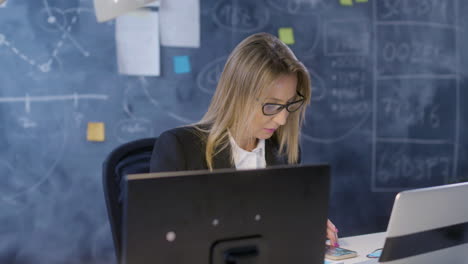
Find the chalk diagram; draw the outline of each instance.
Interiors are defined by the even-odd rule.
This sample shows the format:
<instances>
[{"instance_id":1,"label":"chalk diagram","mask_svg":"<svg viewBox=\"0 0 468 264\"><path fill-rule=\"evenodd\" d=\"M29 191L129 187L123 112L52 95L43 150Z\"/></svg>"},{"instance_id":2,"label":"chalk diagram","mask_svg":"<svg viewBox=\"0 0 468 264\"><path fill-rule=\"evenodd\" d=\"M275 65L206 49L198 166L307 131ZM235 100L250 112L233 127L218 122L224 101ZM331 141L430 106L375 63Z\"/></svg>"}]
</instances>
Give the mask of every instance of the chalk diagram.
<instances>
[{"instance_id":1,"label":"chalk diagram","mask_svg":"<svg viewBox=\"0 0 468 264\"><path fill-rule=\"evenodd\" d=\"M330 144L344 139L362 127L365 122L369 120L372 111L371 90L367 84L371 82L371 74L366 72L369 59L370 36L365 21L355 20L328 20L323 23L322 37L324 48L323 53L325 57L325 62L317 63L313 57L306 57L302 60L310 72L312 84L312 92L311 105L306 112L307 120L303 129L303 136L305 140L317 143ZM317 73L319 69L315 70L316 65L325 68L324 72L330 72L329 76L322 76Z\"/></svg>"},{"instance_id":2,"label":"chalk diagram","mask_svg":"<svg viewBox=\"0 0 468 264\"><path fill-rule=\"evenodd\" d=\"M323 19L320 14L330 8L333 1L319 0L292 0L288 1L278 0L267 0L267 5L271 7L274 11L280 13L283 17L288 15L291 19L286 19L280 22L279 27L293 27L295 42L291 47L296 53L296 55L303 55L308 56L315 53L322 35L323 27L322 23Z\"/></svg>"},{"instance_id":3,"label":"chalk diagram","mask_svg":"<svg viewBox=\"0 0 468 264\"><path fill-rule=\"evenodd\" d=\"M261 6L263 2L259 1L253 1L241 3L227 0L222 0L217 2L212 13L212 18L215 24L222 28L232 31L250 33L257 32L268 24L270 20L270 10Z\"/></svg>"},{"instance_id":4,"label":"chalk diagram","mask_svg":"<svg viewBox=\"0 0 468 264\"><path fill-rule=\"evenodd\" d=\"M389 192L448 183L456 180L459 159L460 107L460 44L457 27L460 21L458 11L459 0L443 0L441 1L415 1L404 4L400 1L389 1L384 4L380 1L373 1L374 60L372 134L372 168L371 189L375 192ZM412 36L402 40L402 36Z\"/></svg>"},{"instance_id":5,"label":"chalk diagram","mask_svg":"<svg viewBox=\"0 0 468 264\"><path fill-rule=\"evenodd\" d=\"M140 109L152 110L154 111L151 105L142 105L144 101L151 102L152 99L147 97L142 88L148 85L146 80L144 77L140 77L136 82L131 82L127 83L124 94L122 105L127 118L118 121L114 128L114 134L117 140L122 143L134 140L152 136L154 135L152 126L152 122L148 119L140 116L151 116L151 113L140 113L139 110ZM139 100L141 96L145 97L145 100ZM133 103L134 98L139 103ZM154 104L157 106L160 104L156 103ZM138 107L139 109L134 109Z\"/></svg>"},{"instance_id":6,"label":"chalk diagram","mask_svg":"<svg viewBox=\"0 0 468 264\"><path fill-rule=\"evenodd\" d=\"M54 63L56 63L57 67L61 67L62 63L59 57L59 54L65 42L71 43L82 56L87 57L91 56L91 52L88 50L72 36L71 31L76 24L81 12L87 12L92 13L92 9L78 8L72 8L64 10L50 6L47 0L43 0L44 8L39 11L36 18L39 26L46 32L59 32L60 36L53 45L53 49L47 58L43 59L34 57L23 52L16 46L13 40L10 40L0 29L0 48L5 48L11 51L16 56L23 61L38 69L41 72L46 73L50 72ZM71 14L71 20L67 16Z\"/></svg>"},{"instance_id":7,"label":"chalk diagram","mask_svg":"<svg viewBox=\"0 0 468 264\"><path fill-rule=\"evenodd\" d=\"M80 102L87 101L94 101L101 102L109 99L107 94L91 93L67 92L50 95L39 95L35 92L22 92L18 95L0 97L0 106L4 121L0 126L1 130L15 131L15 133L4 133L5 137L1 143L7 151L0 155L0 171L3 176L0 188L0 201L5 207L9 204L17 204L25 201L24 196L36 189L53 174L64 155L65 148L70 136L69 130L81 126L84 118L83 114L78 111ZM59 33L59 37L55 39L47 57L41 56L37 57L30 52L22 50L17 44L22 42L14 35L7 35L0 25L0 51L3 51L2 56L30 65L34 69L43 74L48 74L60 69L63 63L60 57L66 43L69 43L82 58L90 57L92 53L72 35L73 28L77 26L78 19L81 14L93 14L91 9L77 8L61 9L50 5L48 0L43 0L41 8L32 19L40 29L42 34ZM2 12L15 7L15 12L23 13L25 6L8 5ZM24 161L32 162L25 167Z\"/></svg>"},{"instance_id":8,"label":"chalk diagram","mask_svg":"<svg viewBox=\"0 0 468 264\"><path fill-rule=\"evenodd\" d=\"M323 0L291 0L287 1L281 0L267 0L267 3L278 11L283 12L290 14L308 14L319 11L323 11L329 9L334 4L333 1Z\"/></svg>"},{"instance_id":9,"label":"chalk diagram","mask_svg":"<svg viewBox=\"0 0 468 264\"><path fill-rule=\"evenodd\" d=\"M317 143L323 143L327 144L337 142L344 139L351 134L362 127L363 124L369 119L371 112L371 106L367 98L367 93L362 86L354 87L328 87L322 78L309 68L309 72L312 80L312 92L311 105L307 110L306 115L307 119L303 129L303 136L305 140Z\"/></svg>"},{"instance_id":10,"label":"chalk diagram","mask_svg":"<svg viewBox=\"0 0 468 264\"><path fill-rule=\"evenodd\" d=\"M214 94L217 85L225 64L227 60L228 56L227 55L215 59L207 64L201 69L199 74L198 74L196 79L197 87L203 92L210 95Z\"/></svg>"},{"instance_id":11,"label":"chalk diagram","mask_svg":"<svg viewBox=\"0 0 468 264\"><path fill-rule=\"evenodd\" d=\"M79 127L82 120L78 112L72 122L68 122L63 109L63 104L71 102L72 108L77 108L80 100L108 100L107 95L85 94L75 94L56 96L44 96L0 97L0 107L9 106L8 111L2 111L6 115L0 129L5 130L13 130L17 133L5 133L11 138L5 138L5 142L14 142L4 154L0 156L0 170L4 178L0 187L0 200L8 202L36 188L51 175L62 157L68 138L68 130L74 127ZM25 166L21 163L26 160L36 163ZM44 111L50 114L47 118L42 117ZM34 112L34 107L42 109ZM31 167L36 169L30 172ZM48 165L43 164L46 160ZM33 147L27 144L34 144Z\"/></svg>"},{"instance_id":12,"label":"chalk diagram","mask_svg":"<svg viewBox=\"0 0 468 264\"><path fill-rule=\"evenodd\" d=\"M206 110L211 97L200 91L193 85L193 81L191 77L185 77L170 79L158 79L142 77L129 80L125 85L124 95L122 103L122 108L126 115L126 118L120 120L113 126L113 133L119 142L126 142L135 139L155 136L157 125L160 120L165 123L165 125L173 123L172 126L178 126L193 123L199 120ZM155 117L150 119L147 117Z\"/></svg>"}]
</instances>

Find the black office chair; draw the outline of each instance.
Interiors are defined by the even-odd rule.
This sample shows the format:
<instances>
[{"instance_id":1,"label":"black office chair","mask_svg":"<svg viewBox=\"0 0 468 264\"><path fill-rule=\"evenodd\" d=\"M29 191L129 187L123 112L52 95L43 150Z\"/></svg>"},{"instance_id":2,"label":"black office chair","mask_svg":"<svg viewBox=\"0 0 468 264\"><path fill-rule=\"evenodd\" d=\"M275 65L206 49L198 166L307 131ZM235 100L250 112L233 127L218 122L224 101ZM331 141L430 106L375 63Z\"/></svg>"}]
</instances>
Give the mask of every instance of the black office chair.
<instances>
[{"instance_id":1,"label":"black office chair","mask_svg":"<svg viewBox=\"0 0 468 264\"><path fill-rule=\"evenodd\" d=\"M103 164L103 186L107 209L109 219L112 233L115 251L118 263L120 263L121 256L122 232L122 191L125 175L139 173L148 173L150 168L150 163L153 147L157 139L158 138L145 138L126 143L118 147L111 152Z\"/></svg>"}]
</instances>

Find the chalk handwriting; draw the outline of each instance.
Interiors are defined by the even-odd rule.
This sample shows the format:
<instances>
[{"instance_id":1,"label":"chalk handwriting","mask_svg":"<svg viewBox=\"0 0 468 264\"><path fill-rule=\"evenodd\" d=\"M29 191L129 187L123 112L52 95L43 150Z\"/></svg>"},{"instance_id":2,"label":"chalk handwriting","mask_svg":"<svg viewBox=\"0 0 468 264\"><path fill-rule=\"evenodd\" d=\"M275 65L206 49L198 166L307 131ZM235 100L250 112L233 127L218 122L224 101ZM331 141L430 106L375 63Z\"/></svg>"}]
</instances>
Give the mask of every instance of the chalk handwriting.
<instances>
[{"instance_id":1,"label":"chalk handwriting","mask_svg":"<svg viewBox=\"0 0 468 264\"><path fill-rule=\"evenodd\" d=\"M380 183L384 183L397 182L402 179L410 179L414 182L418 182L429 181L442 178L446 179L450 176L452 158L449 156L441 156L426 154L428 155L411 155L407 153L399 151L393 153L385 151L378 156L377 167L377 181Z\"/></svg>"},{"instance_id":2,"label":"chalk handwriting","mask_svg":"<svg viewBox=\"0 0 468 264\"><path fill-rule=\"evenodd\" d=\"M268 23L270 17L270 13L269 9L265 8L260 8L255 6L255 2L252 2L247 5L243 6L239 4L235 4L230 1L218 1L218 2L214 9L213 16L213 21L220 27L234 31L245 32L254 32L259 30L263 27Z\"/></svg>"},{"instance_id":3,"label":"chalk handwriting","mask_svg":"<svg viewBox=\"0 0 468 264\"><path fill-rule=\"evenodd\" d=\"M427 125L432 128L440 128L441 120L439 110L440 107L439 104L425 105L407 100L403 98L390 97L380 98L383 108L382 118L387 122L391 122L402 123L409 126L414 125Z\"/></svg>"},{"instance_id":4,"label":"chalk handwriting","mask_svg":"<svg viewBox=\"0 0 468 264\"><path fill-rule=\"evenodd\" d=\"M418 1L410 0L380 0L376 2L380 20L387 20L385 21L395 20L402 21L402 20L425 21L436 21L440 23L454 23L452 21L455 10L453 10L453 0L416 0Z\"/></svg>"}]
</instances>

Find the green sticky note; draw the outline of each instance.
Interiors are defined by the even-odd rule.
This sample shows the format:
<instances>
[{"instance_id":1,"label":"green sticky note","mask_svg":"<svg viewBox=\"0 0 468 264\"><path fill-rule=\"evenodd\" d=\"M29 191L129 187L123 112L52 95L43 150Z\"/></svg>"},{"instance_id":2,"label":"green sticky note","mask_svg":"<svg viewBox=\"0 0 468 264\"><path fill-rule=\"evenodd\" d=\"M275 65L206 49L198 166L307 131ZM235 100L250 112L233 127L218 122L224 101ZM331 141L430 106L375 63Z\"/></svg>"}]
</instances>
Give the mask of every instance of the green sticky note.
<instances>
[{"instance_id":1,"label":"green sticky note","mask_svg":"<svg viewBox=\"0 0 468 264\"><path fill-rule=\"evenodd\" d=\"M279 36L280 40L284 42L286 44L290 45L295 43L294 37L294 33L292 28L279 28Z\"/></svg>"},{"instance_id":2,"label":"green sticky note","mask_svg":"<svg viewBox=\"0 0 468 264\"><path fill-rule=\"evenodd\" d=\"M354 0L358 3L363 3L368 2L368 0Z\"/></svg>"},{"instance_id":3,"label":"green sticky note","mask_svg":"<svg viewBox=\"0 0 468 264\"><path fill-rule=\"evenodd\" d=\"M352 0L340 0L340 4L344 6L352 6L353 4Z\"/></svg>"}]
</instances>

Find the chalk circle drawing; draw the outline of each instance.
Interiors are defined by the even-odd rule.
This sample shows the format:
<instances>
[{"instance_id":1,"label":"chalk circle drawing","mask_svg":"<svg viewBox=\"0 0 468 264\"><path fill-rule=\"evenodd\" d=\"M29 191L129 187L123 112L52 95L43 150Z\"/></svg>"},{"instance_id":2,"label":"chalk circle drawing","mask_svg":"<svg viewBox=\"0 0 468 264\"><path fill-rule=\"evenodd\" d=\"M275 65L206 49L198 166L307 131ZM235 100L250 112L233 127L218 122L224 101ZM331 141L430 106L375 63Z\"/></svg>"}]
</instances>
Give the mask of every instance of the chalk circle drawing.
<instances>
[{"instance_id":1,"label":"chalk circle drawing","mask_svg":"<svg viewBox=\"0 0 468 264\"><path fill-rule=\"evenodd\" d=\"M225 64L227 60L228 56L224 56L216 59L210 62L202 68L197 76L197 87L205 93L210 94L214 94L217 85Z\"/></svg>"},{"instance_id":2,"label":"chalk circle drawing","mask_svg":"<svg viewBox=\"0 0 468 264\"><path fill-rule=\"evenodd\" d=\"M209 101L210 97L194 93L192 98L181 98L182 88L181 86L187 86L189 93L190 89L198 91L195 86L189 88L188 86L193 85L190 80L156 80L156 83L151 83L145 78L143 77L139 79L139 89L142 89L144 95L148 101L162 113L165 113L167 116L181 124L188 124L193 123L199 120L201 116L206 110L205 104ZM129 115L135 117L135 114ZM158 89L152 89L156 87Z\"/></svg>"},{"instance_id":3,"label":"chalk circle drawing","mask_svg":"<svg viewBox=\"0 0 468 264\"><path fill-rule=\"evenodd\" d=\"M291 14L308 14L315 11L321 11L327 9L331 7L333 1L327 0L291 0L287 1L281 0L267 0L267 3L271 6L276 10L280 12Z\"/></svg>"},{"instance_id":4,"label":"chalk circle drawing","mask_svg":"<svg viewBox=\"0 0 468 264\"><path fill-rule=\"evenodd\" d=\"M315 71L310 68L308 68L309 73L311 77L311 94L312 92L311 102L315 102L320 101L324 99L326 95L326 91L325 83L321 77Z\"/></svg>"},{"instance_id":5,"label":"chalk circle drawing","mask_svg":"<svg viewBox=\"0 0 468 264\"><path fill-rule=\"evenodd\" d=\"M234 1L222 0L217 2L212 13L212 20L220 27L229 30L239 32L249 33L258 31L267 25L270 19L270 10L263 7L261 1L252 1L241 3Z\"/></svg>"},{"instance_id":6,"label":"chalk circle drawing","mask_svg":"<svg viewBox=\"0 0 468 264\"><path fill-rule=\"evenodd\" d=\"M115 136L119 142L126 142L142 138L149 137L153 135L153 131L152 126L150 121L146 119L126 119L118 122L115 128Z\"/></svg>"},{"instance_id":7,"label":"chalk circle drawing","mask_svg":"<svg viewBox=\"0 0 468 264\"><path fill-rule=\"evenodd\" d=\"M59 32L63 29L65 29L68 24L67 18L64 12L61 10L57 8L50 8L48 9L44 8L39 11L36 16L36 20L38 25L44 30L48 32Z\"/></svg>"},{"instance_id":8,"label":"chalk circle drawing","mask_svg":"<svg viewBox=\"0 0 468 264\"><path fill-rule=\"evenodd\" d=\"M307 108L306 121L303 130L303 138L309 141L321 143L331 143L342 140L359 128L369 118L372 107L370 99L370 91L365 90L364 86L354 85L343 87L330 87L319 74L308 67L309 72L311 76L312 92L311 105ZM308 63L305 59L305 65L314 65Z\"/></svg>"}]
</instances>

